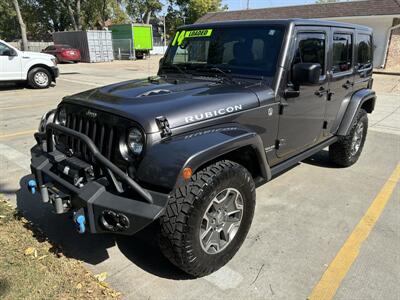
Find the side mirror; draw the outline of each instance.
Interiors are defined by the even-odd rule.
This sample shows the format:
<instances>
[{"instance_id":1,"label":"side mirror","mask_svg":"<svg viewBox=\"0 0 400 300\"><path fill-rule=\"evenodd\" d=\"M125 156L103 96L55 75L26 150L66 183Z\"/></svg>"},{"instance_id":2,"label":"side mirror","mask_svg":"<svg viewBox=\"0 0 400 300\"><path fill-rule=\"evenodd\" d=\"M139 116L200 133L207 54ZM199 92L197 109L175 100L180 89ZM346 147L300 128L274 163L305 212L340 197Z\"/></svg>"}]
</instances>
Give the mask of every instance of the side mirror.
<instances>
[{"instance_id":1,"label":"side mirror","mask_svg":"<svg viewBox=\"0 0 400 300\"><path fill-rule=\"evenodd\" d=\"M291 80L293 84L298 85L314 85L319 83L319 78L321 74L321 69L322 71L321 65L318 63L298 63L292 66L292 76Z\"/></svg>"},{"instance_id":2,"label":"side mirror","mask_svg":"<svg viewBox=\"0 0 400 300\"><path fill-rule=\"evenodd\" d=\"M3 56L9 56L9 57L13 56L17 56L16 50L15 52L13 49L8 49L3 51Z\"/></svg>"}]
</instances>

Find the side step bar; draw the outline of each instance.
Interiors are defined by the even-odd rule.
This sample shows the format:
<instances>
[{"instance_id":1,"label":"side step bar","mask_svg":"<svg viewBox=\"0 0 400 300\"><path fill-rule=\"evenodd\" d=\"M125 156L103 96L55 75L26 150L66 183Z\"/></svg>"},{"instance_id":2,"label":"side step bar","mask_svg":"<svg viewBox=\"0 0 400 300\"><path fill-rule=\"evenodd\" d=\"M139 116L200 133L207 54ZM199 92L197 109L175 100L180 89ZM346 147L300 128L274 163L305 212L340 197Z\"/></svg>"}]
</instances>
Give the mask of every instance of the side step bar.
<instances>
[{"instance_id":1,"label":"side step bar","mask_svg":"<svg viewBox=\"0 0 400 300\"><path fill-rule=\"evenodd\" d=\"M334 136L323 142L287 160L271 168L272 177L291 167L301 161L311 156L337 141L338 137Z\"/></svg>"}]
</instances>

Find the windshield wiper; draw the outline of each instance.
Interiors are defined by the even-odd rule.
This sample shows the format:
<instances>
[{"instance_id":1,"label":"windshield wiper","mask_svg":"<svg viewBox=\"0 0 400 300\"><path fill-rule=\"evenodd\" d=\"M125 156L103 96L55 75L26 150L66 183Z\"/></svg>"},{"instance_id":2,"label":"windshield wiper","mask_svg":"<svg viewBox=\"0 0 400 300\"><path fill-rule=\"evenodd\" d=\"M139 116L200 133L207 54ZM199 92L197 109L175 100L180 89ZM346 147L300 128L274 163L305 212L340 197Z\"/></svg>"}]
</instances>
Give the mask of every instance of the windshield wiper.
<instances>
[{"instance_id":1,"label":"windshield wiper","mask_svg":"<svg viewBox=\"0 0 400 300\"><path fill-rule=\"evenodd\" d=\"M225 78L229 80L232 83L236 83L232 76L233 75L231 75L226 72L231 72L230 68L225 71L217 67L213 67L211 68L210 69L210 70L219 72L219 73L223 74Z\"/></svg>"},{"instance_id":2,"label":"windshield wiper","mask_svg":"<svg viewBox=\"0 0 400 300\"><path fill-rule=\"evenodd\" d=\"M218 67L212 66L205 66L201 68L197 68L196 70L205 71L203 70L214 71L218 72L223 75L223 79L227 79L230 83L237 84L237 82L233 79L232 75L231 75L226 72L231 72L231 70L230 69L226 69L225 71Z\"/></svg>"},{"instance_id":3,"label":"windshield wiper","mask_svg":"<svg viewBox=\"0 0 400 300\"><path fill-rule=\"evenodd\" d=\"M187 78L191 78L192 76L188 73L187 73L181 69L178 65L172 64L166 64L163 66L171 67L175 68L177 70Z\"/></svg>"}]
</instances>

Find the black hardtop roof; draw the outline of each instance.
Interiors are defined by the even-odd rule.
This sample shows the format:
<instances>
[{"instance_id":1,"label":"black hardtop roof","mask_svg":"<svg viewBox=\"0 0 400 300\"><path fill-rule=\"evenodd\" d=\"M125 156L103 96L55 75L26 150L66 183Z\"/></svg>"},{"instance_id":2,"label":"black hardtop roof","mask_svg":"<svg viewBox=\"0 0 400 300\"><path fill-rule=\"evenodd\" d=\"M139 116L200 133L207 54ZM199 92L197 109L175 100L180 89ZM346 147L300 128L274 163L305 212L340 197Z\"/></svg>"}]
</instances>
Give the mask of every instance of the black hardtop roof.
<instances>
[{"instance_id":1,"label":"black hardtop roof","mask_svg":"<svg viewBox=\"0 0 400 300\"><path fill-rule=\"evenodd\" d=\"M333 27L346 28L355 29L372 32L371 28L366 26L355 24L341 22L320 20L318 19L272 19L268 20L262 19L255 19L253 20L235 20L221 21L206 23L198 23L187 25L182 26L177 29L181 30L183 29L210 28L232 27L239 26L276 25L288 26L292 24L295 25L310 26Z\"/></svg>"}]
</instances>

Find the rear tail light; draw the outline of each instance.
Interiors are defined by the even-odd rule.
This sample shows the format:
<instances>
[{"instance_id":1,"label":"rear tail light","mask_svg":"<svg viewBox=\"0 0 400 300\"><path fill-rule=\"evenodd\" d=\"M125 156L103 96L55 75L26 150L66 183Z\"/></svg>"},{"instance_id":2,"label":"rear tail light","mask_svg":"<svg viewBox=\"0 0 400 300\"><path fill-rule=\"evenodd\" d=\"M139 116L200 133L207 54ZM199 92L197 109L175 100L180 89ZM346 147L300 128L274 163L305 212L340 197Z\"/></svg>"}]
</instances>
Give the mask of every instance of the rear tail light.
<instances>
[{"instance_id":1,"label":"rear tail light","mask_svg":"<svg viewBox=\"0 0 400 300\"><path fill-rule=\"evenodd\" d=\"M64 55L76 55L78 52L75 50L63 50L62 53Z\"/></svg>"}]
</instances>

